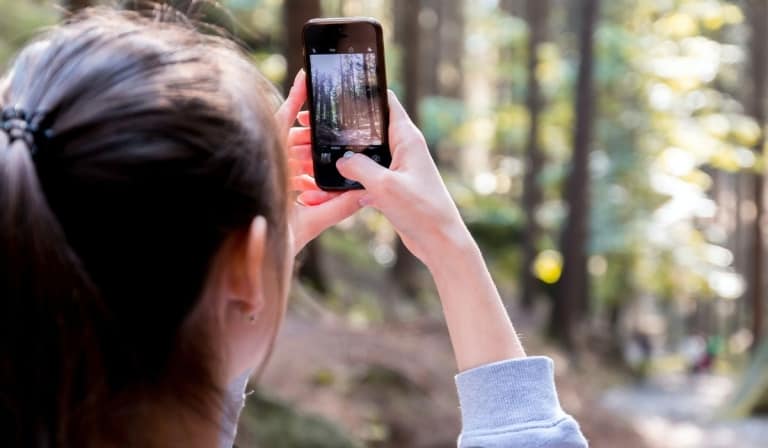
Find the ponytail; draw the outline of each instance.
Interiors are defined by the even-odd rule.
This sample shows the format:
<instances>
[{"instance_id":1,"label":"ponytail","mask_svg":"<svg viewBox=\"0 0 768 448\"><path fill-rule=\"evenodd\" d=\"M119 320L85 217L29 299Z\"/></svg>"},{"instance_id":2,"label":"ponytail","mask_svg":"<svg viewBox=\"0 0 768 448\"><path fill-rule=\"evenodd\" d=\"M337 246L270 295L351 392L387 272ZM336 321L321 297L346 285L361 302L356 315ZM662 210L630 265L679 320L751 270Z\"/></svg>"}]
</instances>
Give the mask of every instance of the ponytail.
<instances>
[{"instance_id":1,"label":"ponytail","mask_svg":"<svg viewBox=\"0 0 768 448\"><path fill-rule=\"evenodd\" d=\"M60 225L49 207L38 179L33 156L36 148L34 134L22 117L10 118L4 114L0 138L0 384L4 385L0 393L0 446L51 447L81 446L76 428L85 422L90 411L84 392L88 388L92 400L103 378L97 342L94 314L98 312L97 295L67 242Z\"/></svg>"},{"instance_id":2,"label":"ponytail","mask_svg":"<svg viewBox=\"0 0 768 448\"><path fill-rule=\"evenodd\" d=\"M12 110L2 119L0 133L0 447L60 448L102 446L151 448L171 446L198 447L219 435L224 398L221 316L202 307L217 260L246 235L256 215L267 218L275 274L282 287L288 236L286 164L262 77L231 42L183 24L166 23L137 13L89 9L23 48L0 83L0 105L17 105L28 112L45 111L40 117ZM283 308L283 296L269 302L276 315L265 328L274 333ZM269 347L273 333L256 342Z\"/></svg>"}]
</instances>

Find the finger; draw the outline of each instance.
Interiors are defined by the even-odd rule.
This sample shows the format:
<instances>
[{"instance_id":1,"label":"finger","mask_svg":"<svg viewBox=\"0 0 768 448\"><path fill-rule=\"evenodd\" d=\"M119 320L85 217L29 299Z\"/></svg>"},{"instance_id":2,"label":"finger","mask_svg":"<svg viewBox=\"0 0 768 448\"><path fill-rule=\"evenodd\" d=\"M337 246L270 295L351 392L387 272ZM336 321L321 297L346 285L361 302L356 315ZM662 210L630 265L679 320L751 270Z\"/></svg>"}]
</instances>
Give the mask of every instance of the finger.
<instances>
[{"instance_id":1,"label":"finger","mask_svg":"<svg viewBox=\"0 0 768 448\"><path fill-rule=\"evenodd\" d=\"M306 174L302 175L291 177L291 183L292 191L302 192L307 191L316 190L320 190L315 181L314 178Z\"/></svg>"},{"instance_id":2,"label":"finger","mask_svg":"<svg viewBox=\"0 0 768 448\"><path fill-rule=\"evenodd\" d=\"M388 94L390 117L389 133L390 147L393 157L397 157L399 151L406 149L410 152L423 153L417 158L423 161L431 160L423 135L413 122L399 101L394 93L390 90ZM409 166L409 158L400 157L401 167ZM409 151L420 147L423 151Z\"/></svg>"},{"instance_id":3,"label":"finger","mask_svg":"<svg viewBox=\"0 0 768 448\"><path fill-rule=\"evenodd\" d=\"M309 144L311 143L311 132L310 128L302 127L293 127L289 129L288 138L288 147Z\"/></svg>"},{"instance_id":4,"label":"finger","mask_svg":"<svg viewBox=\"0 0 768 448\"><path fill-rule=\"evenodd\" d=\"M326 202L340 195L341 193L330 192L319 190L310 190L302 192L298 197L297 200L301 203L308 206L315 206Z\"/></svg>"},{"instance_id":5,"label":"finger","mask_svg":"<svg viewBox=\"0 0 768 448\"><path fill-rule=\"evenodd\" d=\"M306 100L307 96L306 89L306 77L304 71L300 70L296 76L286 99L275 114L278 125L283 129L287 129L291 127L296 120L298 114Z\"/></svg>"},{"instance_id":6,"label":"finger","mask_svg":"<svg viewBox=\"0 0 768 448\"><path fill-rule=\"evenodd\" d=\"M292 146L289 148L288 157L291 159L308 160L312 160L312 149L310 144L306 144L304 145Z\"/></svg>"},{"instance_id":7,"label":"finger","mask_svg":"<svg viewBox=\"0 0 768 448\"><path fill-rule=\"evenodd\" d=\"M362 184L366 189L375 188L384 181L391 173L391 171L375 162L364 154L347 151L336 163L337 168L344 177L354 180Z\"/></svg>"},{"instance_id":8,"label":"finger","mask_svg":"<svg viewBox=\"0 0 768 448\"><path fill-rule=\"evenodd\" d=\"M411 119L400 102L395 94L392 90L388 90L388 97L390 117L390 125L404 123L412 123Z\"/></svg>"},{"instance_id":9,"label":"finger","mask_svg":"<svg viewBox=\"0 0 768 448\"><path fill-rule=\"evenodd\" d=\"M307 111L302 111L298 113L298 118L297 116L299 123L303 126L310 126L310 119L309 112Z\"/></svg>"},{"instance_id":10,"label":"finger","mask_svg":"<svg viewBox=\"0 0 768 448\"><path fill-rule=\"evenodd\" d=\"M329 193L334 196L319 205L303 207L302 216L305 220L302 222L312 228L320 228L322 230L341 221L360 209L360 200L366 193L362 190L353 190L340 193Z\"/></svg>"},{"instance_id":11,"label":"finger","mask_svg":"<svg viewBox=\"0 0 768 448\"><path fill-rule=\"evenodd\" d=\"M313 163L311 159L296 159L292 158L288 160L289 169L291 176L299 176L305 174L312 176L314 176L314 170Z\"/></svg>"},{"instance_id":12,"label":"finger","mask_svg":"<svg viewBox=\"0 0 768 448\"><path fill-rule=\"evenodd\" d=\"M314 206L298 206L296 219L299 221L304 234L300 236L303 241L299 243L305 243L315 238L323 231L354 214L361 208L360 199L366 192L359 190L343 192L342 193L321 204Z\"/></svg>"}]
</instances>

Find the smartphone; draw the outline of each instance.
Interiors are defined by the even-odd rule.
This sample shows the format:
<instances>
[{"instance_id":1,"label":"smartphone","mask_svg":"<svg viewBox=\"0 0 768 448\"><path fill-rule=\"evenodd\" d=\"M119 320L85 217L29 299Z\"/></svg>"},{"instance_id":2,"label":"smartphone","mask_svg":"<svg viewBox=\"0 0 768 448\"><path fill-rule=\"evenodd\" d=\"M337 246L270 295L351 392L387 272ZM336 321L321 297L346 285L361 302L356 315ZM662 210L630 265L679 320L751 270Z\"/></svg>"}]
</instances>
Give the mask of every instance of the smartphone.
<instances>
[{"instance_id":1,"label":"smartphone","mask_svg":"<svg viewBox=\"0 0 768 448\"><path fill-rule=\"evenodd\" d=\"M363 188L359 183L343 177L336 168L336 161L347 151L363 153L385 167L389 167L391 160L388 138L389 120L382 28L379 22L371 18L332 18L310 20L304 25L302 35L310 118L313 161L316 184L323 190L345 190Z\"/></svg>"}]
</instances>

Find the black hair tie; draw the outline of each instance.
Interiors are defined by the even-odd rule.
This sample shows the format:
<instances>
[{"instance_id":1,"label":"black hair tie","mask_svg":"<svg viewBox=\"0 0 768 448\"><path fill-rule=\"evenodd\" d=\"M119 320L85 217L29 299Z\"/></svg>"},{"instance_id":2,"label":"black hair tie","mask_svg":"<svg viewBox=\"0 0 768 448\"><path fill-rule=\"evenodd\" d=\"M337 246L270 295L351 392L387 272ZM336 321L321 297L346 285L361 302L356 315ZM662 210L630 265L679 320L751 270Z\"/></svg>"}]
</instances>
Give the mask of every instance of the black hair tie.
<instances>
[{"instance_id":1,"label":"black hair tie","mask_svg":"<svg viewBox=\"0 0 768 448\"><path fill-rule=\"evenodd\" d=\"M7 107L2 109L0 117L0 127L8 136L10 145L18 140L23 140L26 144L33 156L43 144L52 137L52 130L41 130L40 126L45 115L41 112L29 114L22 109L15 107Z\"/></svg>"}]
</instances>

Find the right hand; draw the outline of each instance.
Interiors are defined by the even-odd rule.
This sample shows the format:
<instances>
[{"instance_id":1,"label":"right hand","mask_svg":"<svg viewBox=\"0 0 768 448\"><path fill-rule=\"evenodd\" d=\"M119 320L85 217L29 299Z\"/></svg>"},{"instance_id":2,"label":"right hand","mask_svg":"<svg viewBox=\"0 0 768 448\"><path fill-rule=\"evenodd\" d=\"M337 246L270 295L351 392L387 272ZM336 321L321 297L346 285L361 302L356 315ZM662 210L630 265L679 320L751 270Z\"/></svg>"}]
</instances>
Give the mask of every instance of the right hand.
<instances>
[{"instance_id":1,"label":"right hand","mask_svg":"<svg viewBox=\"0 0 768 448\"><path fill-rule=\"evenodd\" d=\"M430 154L423 135L411 120L393 92L389 91L390 122L389 139L392 156L391 167L387 169L363 154L349 152L337 162L337 168L344 177L357 181L365 187L365 192L359 200L362 206L370 206L380 210L391 223L405 245L413 254L429 267L440 259L442 250L453 249L458 245L463 246L472 240Z\"/></svg>"},{"instance_id":2,"label":"right hand","mask_svg":"<svg viewBox=\"0 0 768 448\"><path fill-rule=\"evenodd\" d=\"M309 113L300 111L307 99L305 71L299 70L288 96L275 115L276 122L285 141L288 154L288 162L291 173L291 188L293 192L299 193L290 217L290 228L293 239L294 255L326 229L355 213L360 207L359 202L362 192L358 190L340 193L323 191L318 188L313 177L314 173L311 152L311 138ZM293 126L298 119L299 125Z\"/></svg>"}]
</instances>

